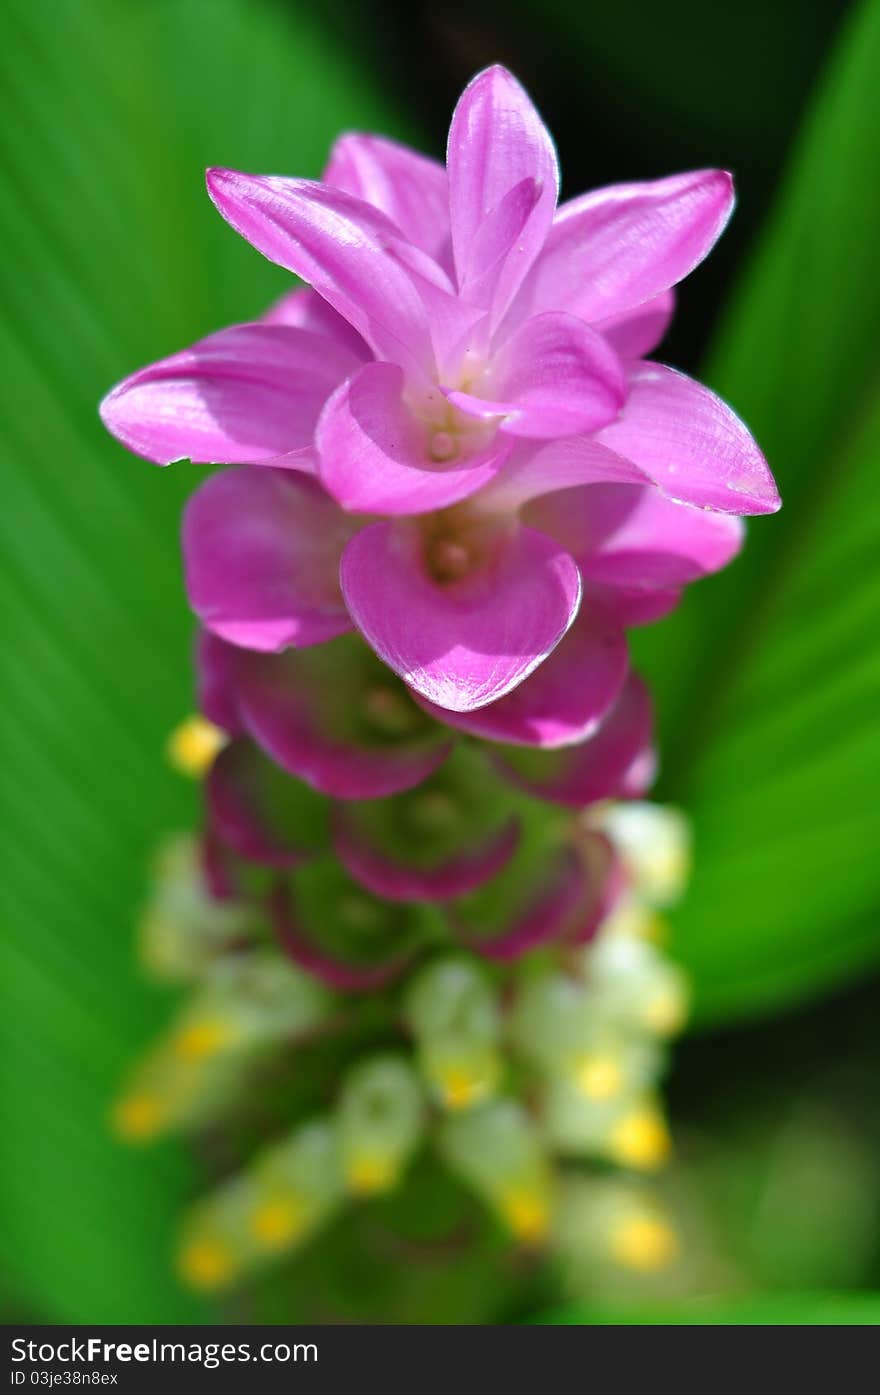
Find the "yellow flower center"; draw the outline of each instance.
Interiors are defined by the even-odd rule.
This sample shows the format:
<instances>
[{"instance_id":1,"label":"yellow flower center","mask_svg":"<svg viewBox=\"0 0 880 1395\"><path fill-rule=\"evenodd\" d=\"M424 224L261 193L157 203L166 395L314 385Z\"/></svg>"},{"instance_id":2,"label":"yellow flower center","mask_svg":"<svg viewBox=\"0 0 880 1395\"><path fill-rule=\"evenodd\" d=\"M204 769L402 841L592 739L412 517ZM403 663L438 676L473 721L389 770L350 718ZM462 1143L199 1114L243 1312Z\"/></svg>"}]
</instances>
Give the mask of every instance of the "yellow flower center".
<instances>
[{"instance_id":1,"label":"yellow flower center","mask_svg":"<svg viewBox=\"0 0 880 1395\"><path fill-rule=\"evenodd\" d=\"M254 1211L251 1222L253 1233L259 1244L268 1250L282 1249L297 1239L304 1229L305 1221L305 1209L298 1198L290 1196L266 1201Z\"/></svg>"},{"instance_id":2,"label":"yellow flower center","mask_svg":"<svg viewBox=\"0 0 880 1395\"><path fill-rule=\"evenodd\" d=\"M154 1137L161 1131L164 1121L164 1111L161 1101L155 1096L145 1093L138 1093L124 1098L118 1102L113 1111L113 1123L118 1134L129 1142L145 1141Z\"/></svg>"},{"instance_id":3,"label":"yellow flower center","mask_svg":"<svg viewBox=\"0 0 880 1395\"><path fill-rule=\"evenodd\" d=\"M527 1244L538 1244L546 1238L550 1222L550 1208L547 1196L534 1185L511 1186L499 1199L499 1208L507 1225L516 1237Z\"/></svg>"},{"instance_id":4,"label":"yellow flower center","mask_svg":"<svg viewBox=\"0 0 880 1395\"><path fill-rule=\"evenodd\" d=\"M194 1022L182 1028L173 1040L173 1048L176 1054L183 1059L196 1060L213 1054L228 1044L235 1035L230 1023L219 1020L206 1019Z\"/></svg>"},{"instance_id":5,"label":"yellow flower center","mask_svg":"<svg viewBox=\"0 0 880 1395\"><path fill-rule=\"evenodd\" d=\"M461 1065L448 1067L440 1072L439 1084L443 1105L451 1111L465 1110L484 1099L491 1093L494 1083L494 1076L487 1067L481 1070Z\"/></svg>"},{"instance_id":6,"label":"yellow flower center","mask_svg":"<svg viewBox=\"0 0 880 1395\"><path fill-rule=\"evenodd\" d=\"M399 1173L398 1163L392 1158L381 1154L357 1154L349 1159L345 1167L347 1181L350 1191L357 1195L366 1196L390 1190L396 1183Z\"/></svg>"},{"instance_id":7,"label":"yellow flower center","mask_svg":"<svg viewBox=\"0 0 880 1395\"><path fill-rule=\"evenodd\" d=\"M657 1111L643 1108L627 1115L614 1126L609 1141L609 1149L613 1158L622 1164L640 1170L653 1170L663 1165L669 1158L671 1151L671 1142L665 1122Z\"/></svg>"},{"instance_id":8,"label":"yellow flower center","mask_svg":"<svg viewBox=\"0 0 880 1395\"><path fill-rule=\"evenodd\" d=\"M579 1090L589 1099L596 1101L607 1101L620 1093L624 1083L624 1075L619 1061L610 1055L586 1056L578 1060L575 1070L575 1079Z\"/></svg>"},{"instance_id":9,"label":"yellow flower center","mask_svg":"<svg viewBox=\"0 0 880 1395\"><path fill-rule=\"evenodd\" d=\"M466 502L426 515L416 523L420 533L425 568L434 581L440 584L456 582L488 564L513 525L513 521L505 516L482 514Z\"/></svg>"},{"instance_id":10,"label":"yellow flower center","mask_svg":"<svg viewBox=\"0 0 880 1395\"><path fill-rule=\"evenodd\" d=\"M194 1288L203 1289L214 1289L224 1286L233 1276L235 1267L233 1257L227 1245L216 1239L203 1238L191 1241L183 1249L180 1255L179 1266L182 1277Z\"/></svg>"},{"instance_id":11,"label":"yellow flower center","mask_svg":"<svg viewBox=\"0 0 880 1395\"><path fill-rule=\"evenodd\" d=\"M633 1214L623 1220L612 1231L609 1248L612 1257L622 1267L641 1273L652 1273L664 1269L678 1256L679 1242L675 1231L664 1218L647 1214Z\"/></svg>"}]
</instances>

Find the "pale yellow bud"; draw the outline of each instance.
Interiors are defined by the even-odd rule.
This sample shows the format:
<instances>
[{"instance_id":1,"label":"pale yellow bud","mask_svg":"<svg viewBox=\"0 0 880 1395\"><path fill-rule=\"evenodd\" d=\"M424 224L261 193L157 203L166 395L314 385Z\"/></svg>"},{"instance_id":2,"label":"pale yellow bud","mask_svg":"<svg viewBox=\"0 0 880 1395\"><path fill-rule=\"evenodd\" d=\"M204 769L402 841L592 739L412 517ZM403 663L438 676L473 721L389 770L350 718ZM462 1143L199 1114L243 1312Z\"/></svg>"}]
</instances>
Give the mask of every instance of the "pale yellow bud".
<instances>
[{"instance_id":1,"label":"pale yellow bud","mask_svg":"<svg viewBox=\"0 0 880 1395\"><path fill-rule=\"evenodd\" d=\"M195 1021L182 1027L172 1040L172 1051L184 1060L197 1060L213 1055L227 1046L235 1039L236 1034L232 1023L217 1019L208 1019L200 1021Z\"/></svg>"},{"instance_id":2,"label":"pale yellow bud","mask_svg":"<svg viewBox=\"0 0 880 1395\"><path fill-rule=\"evenodd\" d=\"M179 1270L185 1281L193 1288L208 1290L224 1287L234 1276L235 1266L233 1256L227 1244L219 1239L207 1238L197 1238L185 1243L179 1257Z\"/></svg>"},{"instance_id":3,"label":"pale yellow bud","mask_svg":"<svg viewBox=\"0 0 880 1395\"><path fill-rule=\"evenodd\" d=\"M654 1273L666 1268L675 1260L679 1252L679 1242L677 1234L670 1224L661 1216L648 1213L635 1213L621 1218L614 1227L609 1238L609 1252L616 1263L622 1267L643 1274Z\"/></svg>"},{"instance_id":4,"label":"pale yellow bud","mask_svg":"<svg viewBox=\"0 0 880 1395\"><path fill-rule=\"evenodd\" d=\"M608 1151L614 1160L625 1166L640 1170L650 1171L661 1167L668 1159L671 1153L671 1140L664 1120L658 1111L651 1107L640 1107L626 1114L614 1125L608 1140Z\"/></svg>"},{"instance_id":5,"label":"pale yellow bud","mask_svg":"<svg viewBox=\"0 0 880 1395\"><path fill-rule=\"evenodd\" d=\"M228 738L222 730L199 714L193 714L174 729L167 742L166 751L169 762L180 773L195 779L202 778L210 768L215 758L227 743Z\"/></svg>"},{"instance_id":6,"label":"pale yellow bud","mask_svg":"<svg viewBox=\"0 0 880 1395\"><path fill-rule=\"evenodd\" d=\"M576 1084L581 1093L592 1101L608 1101L621 1093L625 1084L625 1075L619 1060L614 1055L583 1055L577 1059L573 1073Z\"/></svg>"},{"instance_id":7,"label":"pale yellow bud","mask_svg":"<svg viewBox=\"0 0 880 1395\"><path fill-rule=\"evenodd\" d=\"M544 1241L548 1233L551 1217L549 1199L545 1192L534 1184L511 1185L499 1194L497 1204L504 1221L514 1235L525 1244L536 1245Z\"/></svg>"},{"instance_id":8,"label":"pale yellow bud","mask_svg":"<svg viewBox=\"0 0 880 1395\"><path fill-rule=\"evenodd\" d=\"M480 1086L480 1082L463 1071L453 1069L448 1071L441 1081L442 1096L445 1107L452 1110L467 1108L481 1098L485 1092Z\"/></svg>"},{"instance_id":9,"label":"pale yellow bud","mask_svg":"<svg viewBox=\"0 0 880 1395\"><path fill-rule=\"evenodd\" d=\"M691 836L688 821L680 811L671 807L636 801L606 805L600 823L622 856L638 894L655 907L668 907L678 901L683 892L690 873L691 861Z\"/></svg>"},{"instance_id":10,"label":"pale yellow bud","mask_svg":"<svg viewBox=\"0 0 880 1395\"><path fill-rule=\"evenodd\" d=\"M644 1011L644 1024L651 1033L662 1037L673 1036L682 1030L687 1019L687 995L683 986L672 982L658 990L646 1003Z\"/></svg>"},{"instance_id":11,"label":"pale yellow bud","mask_svg":"<svg viewBox=\"0 0 880 1395\"><path fill-rule=\"evenodd\" d=\"M143 1092L139 1092L123 1097L114 1107L112 1114L112 1123L117 1134L128 1142L144 1142L154 1139L162 1130L165 1123L165 1112L162 1101L156 1096Z\"/></svg>"},{"instance_id":12,"label":"pale yellow bud","mask_svg":"<svg viewBox=\"0 0 880 1395\"><path fill-rule=\"evenodd\" d=\"M602 923L601 931L602 935L629 936L659 945L665 944L669 938L669 923L665 918L645 903L633 896L624 896Z\"/></svg>"},{"instance_id":13,"label":"pale yellow bud","mask_svg":"<svg viewBox=\"0 0 880 1395\"><path fill-rule=\"evenodd\" d=\"M356 1195L363 1196L373 1195L392 1190L397 1183L400 1173L400 1167L396 1159L386 1156L365 1154L355 1154L347 1159L345 1165L346 1180L350 1191Z\"/></svg>"},{"instance_id":14,"label":"pale yellow bud","mask_svg":"<svg viewBox=\"0 0 880 1395\"><path fill-rule=\"evenodd\" d=\"M306 1208L298 1197L291 1195L270 1198L258 1205L251 1218L251 1226L254 1237L262 1248L269 1250L282 1249L298 1239L306 1224Z\"/></svg>"}]
</instances>

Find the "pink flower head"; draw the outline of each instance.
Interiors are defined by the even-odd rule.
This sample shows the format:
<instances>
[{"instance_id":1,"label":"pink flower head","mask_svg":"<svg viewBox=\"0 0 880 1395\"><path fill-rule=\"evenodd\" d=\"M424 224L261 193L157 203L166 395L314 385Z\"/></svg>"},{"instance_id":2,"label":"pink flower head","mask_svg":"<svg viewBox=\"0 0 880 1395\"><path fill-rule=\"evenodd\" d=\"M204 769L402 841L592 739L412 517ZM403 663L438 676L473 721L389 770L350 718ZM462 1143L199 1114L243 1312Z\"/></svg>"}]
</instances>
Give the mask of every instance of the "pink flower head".
<instances>
[{"instance_id":1,"label":"pink flower head","mask_svg":"<svg viewBox=\"0 0 880 1395\"><path fill-rule=\"evenodd\" d=\"M124 381L103 403L104 422L128 447L162 464L184 457L240 467L206 480L190 503L183 533L190 601L205 627L238 647L265 652L308 649L354 628L435 716L496 741L554 747L572 744L597 729L622 692L627 668L623 629L668 611L686 583L725 564L741 546L740 514L774 512L780 502L765 460L743 424L715 395L683 375L642 358L661 338L672 310L672 287L702 261L725 226L734 201L730 176L713 170L600 190L557 207L558 171L553 143L528 96L506 69L493 66L470 82L452 116L446 167L381 138L347 134L336 144L323 182L210 170L207 187L222 216L263 254L306 281L257 323L224 330Z\"/></svg>"}]
</instances>

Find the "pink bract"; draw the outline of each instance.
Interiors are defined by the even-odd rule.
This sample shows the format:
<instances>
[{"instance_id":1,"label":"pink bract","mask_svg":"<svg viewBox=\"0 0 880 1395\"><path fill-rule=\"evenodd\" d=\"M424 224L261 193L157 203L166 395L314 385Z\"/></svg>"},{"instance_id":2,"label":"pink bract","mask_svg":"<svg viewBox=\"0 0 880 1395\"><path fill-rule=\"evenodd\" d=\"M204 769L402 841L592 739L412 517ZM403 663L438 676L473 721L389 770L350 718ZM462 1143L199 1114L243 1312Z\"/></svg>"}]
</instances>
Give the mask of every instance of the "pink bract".
<instances>
[{"instance_id":1,"label":"pink bract","mask_svg":"<svg viewBox=\"0 0 880 1395\"><path fill-rule=\"evenodd\" d=\"M600 729L625 677L624 627L665 614L688 582L726 564L742 542L737 515L773 512L780 501L766 461L743 423L720 398L682 374L644 359L666 331L677 285L710 251L733 210L732 181L724 171L702 170L649 182L610 186L557 206L559 175L553 142L528 95L506 69L494 66L474 77L453 113L445 166L378 136L348 134L336 142L323 182L211 169L207 189L223 218L265 256L309 284L278 301L261 321L222 330L122 381L101 404L106 425L126 446L161 465L182 458L239 467L205 482L188 508L183 544L190 601L208 631L247 651L309 650L353 628L435 714L468 731L510 743L562 747ZM311 724L293 702L280 720L288 769L308 765L314 782L325 788L291 733ZM555 766L549 784L564 803L608 778ZM349 787L337 769L328 783Z\"/></svg>"}]
</instances>

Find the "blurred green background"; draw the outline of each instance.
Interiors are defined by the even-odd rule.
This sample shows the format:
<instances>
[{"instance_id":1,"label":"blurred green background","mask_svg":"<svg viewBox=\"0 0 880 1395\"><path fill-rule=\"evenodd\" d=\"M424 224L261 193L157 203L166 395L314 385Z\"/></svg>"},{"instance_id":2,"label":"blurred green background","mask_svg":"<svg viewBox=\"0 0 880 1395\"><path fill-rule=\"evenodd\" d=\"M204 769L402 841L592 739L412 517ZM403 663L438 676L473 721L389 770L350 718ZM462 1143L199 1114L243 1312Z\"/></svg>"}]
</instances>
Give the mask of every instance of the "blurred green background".
<instances>
[{"instance_id":1,"label":"blurred green background","mask_svg":"<svg viewBox=\"0 0 880 1395\"><path fill-rule=\"evenodd\" d=\"M710 164L733 168L741 191L738 213L716 254L686 285L663 359L708 379L754 427L782 486L784 512L752 525L747 553L723 576L695 587L677 615L637 638L636 653L656 690L664 761L659 793L686 805L697 827L695 883L676 921L675 949L696 980L697 1022L678 1055L670 1092L688 1189L725 1259L707 1286L718 1293L770 1295L717 1311L724 1321L877 1321L880 1270L877 965L880 961L880 349L880 4L750 0L710 8L696 0L622 0L610 7L565 0L448 0L442 5L374 0L8 0L0 17L2 456L2 917L0 1299L7 1317L34 1321L183 1322L211 1315L175 1285L167 1257L174 1214L194 1184L192 1164L173 1145L145 1155L124 1153L105 1132L106 1106L125 1062L167 1012L167 1002L138 978L131 925L156 836L194 820L193 795L163 763L165 733L191 705L190 634L177 553L178 512L197 475L187 467L161 473L127 455L100 430L95 404L117 378L219 326L255 315L287 282L218 219L203 191L205 165L315 175L340 128L379 129L440 155L450 110L464 81L488 61L506 61L529 86L559 142L566 191ZM502 1285L493 1307L478 1273L446 1277L475 1320L520 1316ZM263 1312L269 1320L296 1319L294 1290Z\"/></svg>"}]
</instances>

